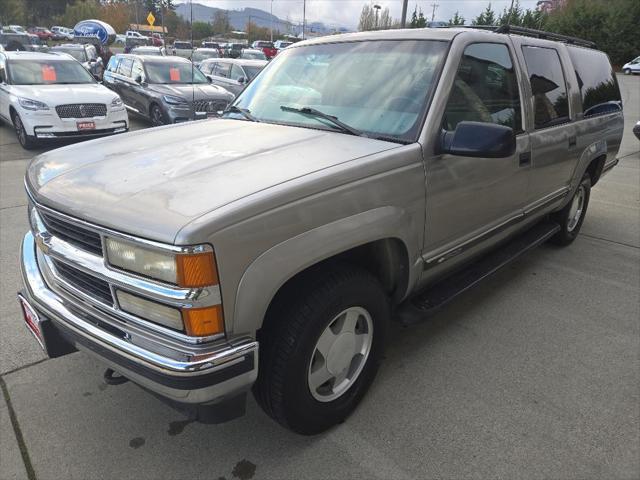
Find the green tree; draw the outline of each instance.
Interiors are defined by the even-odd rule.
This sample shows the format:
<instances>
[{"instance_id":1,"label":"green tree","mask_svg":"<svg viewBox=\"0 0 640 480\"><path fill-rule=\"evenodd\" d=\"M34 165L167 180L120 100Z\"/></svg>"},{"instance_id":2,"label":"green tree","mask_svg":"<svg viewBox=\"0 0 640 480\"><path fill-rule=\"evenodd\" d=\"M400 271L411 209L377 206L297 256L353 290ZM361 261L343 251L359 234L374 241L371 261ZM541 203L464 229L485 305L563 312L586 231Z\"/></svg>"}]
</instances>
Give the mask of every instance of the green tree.
<instances>
[{"instance_id":1,"label":"green tree","mask_svg":"<svg viewBox=\"0 0 640 480\"><path fill-rule=\"evenodd\" d=\"M492 8L491 3L489 3L485 10L481 13L474 19L472 21L472 25L486 26L495 25L497 21L495 13Z\"/></svg>"},{"instance_id":2,"label":"green tree","mask_svg":"<svg viewBox=\"0 0 640 480\"><path fill-rule=\"evenodd\" d=\"M22 25L26 24L25 7L25 0L0 0L0 24L6 25L9 24L17 24Z\"/></svg>"},{"instance_id":3,"label":"green tree","mask_svg":"<svg viewBox=\"0 0 640 480\"><path fill-rule=\"evenodd\" d=\"M564 8L553 11L547 17L545 28L550 31L594 41L600 49L607 53L614 65L621 65L638 55L640 48L640 36L637 31L640 24L640 3L636 0L609 0L605 2L597 0L570 0Z\"/></svg>"},{"instance_id":4,"label":"green tree","mask_svg":"<svg viewBox=\"0 0 640 480\"><path fill-rule=\"evenodd\" d=\"M231 26L229 20L228 15L225 11L217 10L214 15L212 25L212 29L214 34L225 34L231 30Z\"/></svg>"},{"instance_id":5,"label":"green tree","mask_svg":"<svg viewBox=\"0 0 640 480\"><path fill-rule=\"evenodd\" d=\"M505 7L502 14L498 17L497 24L500 25L511 25L520 26L523 13L519 0L515 0L512 6L509 6L509 8Z\"/></svg>"},{"instance_id":6,"label":"green tree","mask_svg":"<svg viewBox=\"0 0 640 480\"><path fill-rule=\"evenodd\" d=\"M427 22L421 9L418 9L417 4L412 15L411 21L409 27L410 28L426 28Z\"/></svg>"},{"instance_id":7,"label":"green tree","mask_svg":"<svg viewBox=\"0 0 640 480\"><path fill-rule=\"evenodd\" d=\"M206 22L194 21L192 25L193 37L195 39L200 39L212 36L213 34L213 30L211 24Z\"/></svg>"},{"instance_id":8,"label":"green tree","mask_svg":"<svg viewBox=\"0 0 640 480\"><path fill-rule=\"evenodd\" d=\"M101 6L98 0L77 0L73 3L68 3L63 14L55 18L55 23L72 27L77 23L82 20L95 18L99 18L101 9Z\"/></svg>"},{"instance_id":9,"label":"green tree","mask_svg":"<svg viewBox=\"0 0 640 480\"><path fill-rule=\"evenodd\" d=\"M460 15L458 11L456 11L453 17L448 22L450 26L456 26L465 25L466 21L464 17Z\"/></svg>"}]
</instances>

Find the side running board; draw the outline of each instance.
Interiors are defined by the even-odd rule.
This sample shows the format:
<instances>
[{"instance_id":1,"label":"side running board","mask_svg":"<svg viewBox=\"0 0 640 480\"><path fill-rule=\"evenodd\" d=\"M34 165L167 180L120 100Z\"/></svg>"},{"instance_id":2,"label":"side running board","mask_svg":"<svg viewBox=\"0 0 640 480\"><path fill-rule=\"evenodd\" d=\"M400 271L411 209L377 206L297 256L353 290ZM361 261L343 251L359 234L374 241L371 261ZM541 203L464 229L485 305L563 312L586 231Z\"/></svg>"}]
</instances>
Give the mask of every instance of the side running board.
<instances>
[{"instance_id":1,"label":"side running board","mask_svg":"<svg viewBox=\"0 0 640 480\"><path fill-rule=\"evenodd\" d=\"M477 284L528 251L543 243L561 229L558 224L547 221L539 223L502 246L482 257L464 269L449 276L443 280L411 297L401 304L395 314L395 320L406 325L414 324L426 319L454 298Z\"/></svg>"}]
</instances>

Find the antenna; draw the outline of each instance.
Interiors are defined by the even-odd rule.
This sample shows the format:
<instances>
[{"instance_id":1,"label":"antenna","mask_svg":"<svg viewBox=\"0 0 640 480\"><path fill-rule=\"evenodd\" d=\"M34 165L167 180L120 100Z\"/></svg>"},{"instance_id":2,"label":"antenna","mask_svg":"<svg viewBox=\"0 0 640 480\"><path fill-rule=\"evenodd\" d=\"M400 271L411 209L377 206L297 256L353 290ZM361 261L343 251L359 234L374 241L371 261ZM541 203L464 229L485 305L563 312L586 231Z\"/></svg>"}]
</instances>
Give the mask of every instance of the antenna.
<instances>
[{"instance_id":1,"label":"antenna","mask_svg":"<svg viewBox=\"0 0 640 480\"><path fill-rule=\"evenodd\" d=\"M507 27L510 26L511 18L513 13L514 1L515 0L511 0L511 4L508 17L507 18Z\"/></svg>"},{"instance_id":2,"label":"antenna","mask_svg":"<svg viewBox=\"0 0 640 480\"><path fill-rule=\"evenodd\" d=\"M195 120L196 115L195 114L195 93L194 70L194 64L191 58L191 76L192 94L192 99L193 119ZM193 56L193 4L193 0L190 0L190 32L191 48L192 54L191 52L191 57Z\"/></svg>"}]
</instances>

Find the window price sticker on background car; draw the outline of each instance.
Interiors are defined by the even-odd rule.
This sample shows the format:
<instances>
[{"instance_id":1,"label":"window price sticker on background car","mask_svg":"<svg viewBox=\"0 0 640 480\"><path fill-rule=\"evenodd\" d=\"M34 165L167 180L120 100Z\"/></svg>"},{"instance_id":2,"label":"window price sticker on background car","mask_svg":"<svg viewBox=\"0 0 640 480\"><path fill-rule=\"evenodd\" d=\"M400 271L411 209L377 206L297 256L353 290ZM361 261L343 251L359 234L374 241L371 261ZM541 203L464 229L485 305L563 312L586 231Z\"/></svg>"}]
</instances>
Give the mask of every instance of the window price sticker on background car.
<instances>
[{"instance_id":1,"label":"window price sticker on background car","mask_svg":"<svg viewBox=\"0 0 640 480\"><path fill-rule=\"evenodd\" d=\"M41 72L42 78L44 82L55 82L57 79L56 71L54 67L51 65L42 65L41 70Z\"/></svg>"},{"instance_id":2,"label":"window price sticker on background car","mask_svg":"<svg viewBox=\"0 0 640 480\"><path fill-rule=\"evenodd\" d=\"M81 122L77 122L77 127L78 131L87 130L93 130L96 128L95 123L94 121L83 121Z\"/></svg>"},{"instance_id":3,"label":"window price sticker on background car","mask_svg":"<svg viewBox=\"0 0 640 480\"><path fill-rule=\"evenodd\" d=\"M180 80L180 73L179 69L175 68L170 68L169 72L170 74L170 80L174 82L179 82Z\"/></svg>"}]
</instances>

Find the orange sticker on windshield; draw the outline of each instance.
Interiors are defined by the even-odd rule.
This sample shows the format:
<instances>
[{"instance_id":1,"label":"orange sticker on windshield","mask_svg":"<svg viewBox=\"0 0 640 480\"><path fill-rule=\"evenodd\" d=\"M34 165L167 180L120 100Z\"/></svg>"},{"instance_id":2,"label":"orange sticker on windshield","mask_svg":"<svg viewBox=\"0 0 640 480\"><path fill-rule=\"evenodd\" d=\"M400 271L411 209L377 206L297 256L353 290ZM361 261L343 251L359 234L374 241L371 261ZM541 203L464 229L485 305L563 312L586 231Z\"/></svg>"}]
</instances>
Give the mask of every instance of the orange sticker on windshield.
<instances>
[{"instance_id":1,"label":"orange sticker on windshield","mask_svg":"<svg viewBox=\"0 0 640 480\"><path fill-rule=\"evenodd\" d=\"M43 81L48 82L55 82L57 78L56 73L56 71L54 67L50 65L42 65L41 70L42 77Z\"/></svg>"},{"instance_id":2,"label":"orange sticker on windshield","mask_svg":"<svg viewBox=\"0 0 640 480\"><path fill-rule=\"evenodd\" d=\"M170 72L169 70L170 76L170 80L175 82L179 82L180 80L180 73L179 69L175 68L170 68Z\"/></svg>"}]
</instances>

